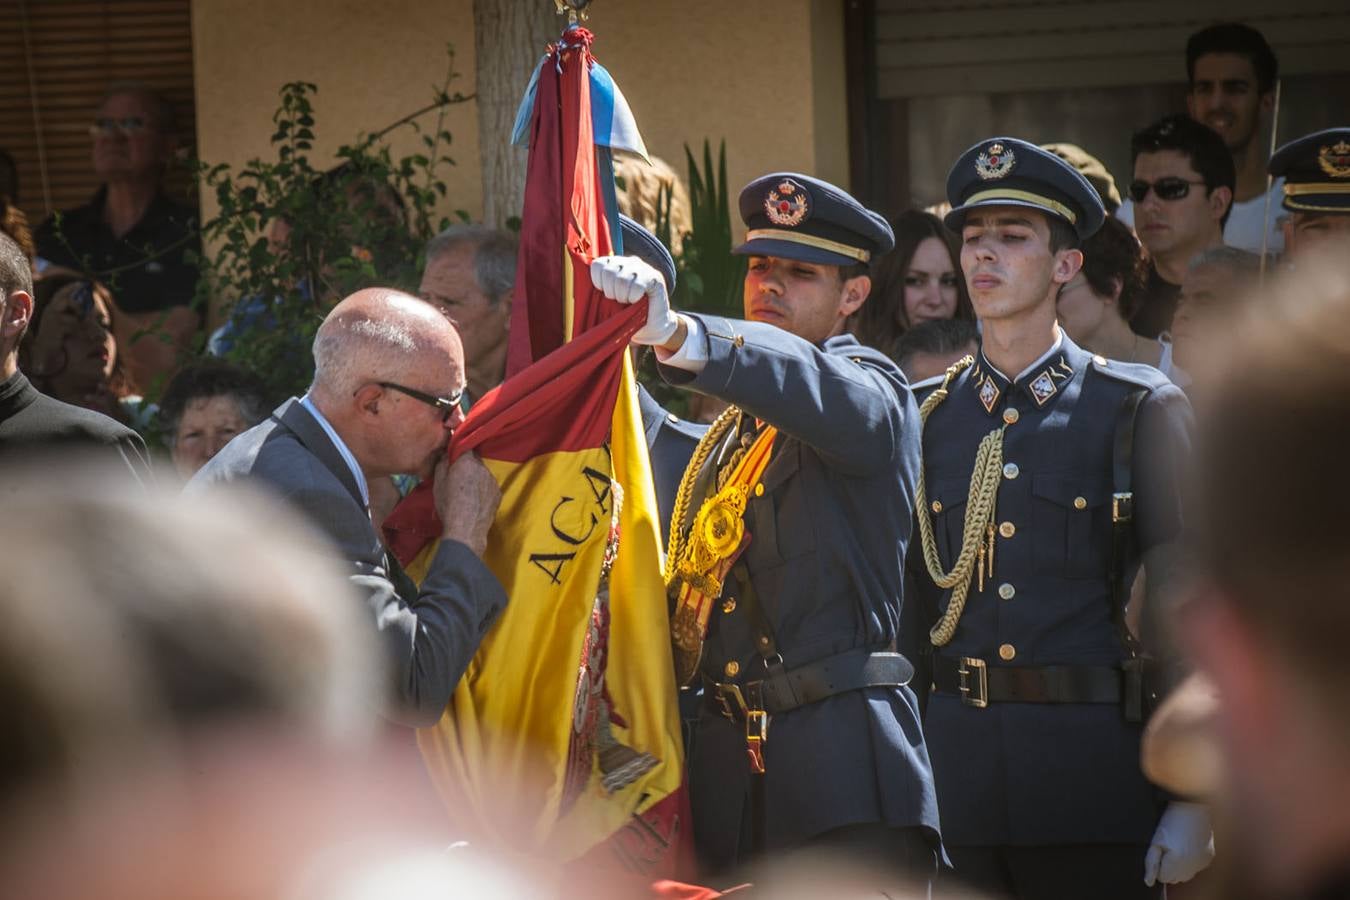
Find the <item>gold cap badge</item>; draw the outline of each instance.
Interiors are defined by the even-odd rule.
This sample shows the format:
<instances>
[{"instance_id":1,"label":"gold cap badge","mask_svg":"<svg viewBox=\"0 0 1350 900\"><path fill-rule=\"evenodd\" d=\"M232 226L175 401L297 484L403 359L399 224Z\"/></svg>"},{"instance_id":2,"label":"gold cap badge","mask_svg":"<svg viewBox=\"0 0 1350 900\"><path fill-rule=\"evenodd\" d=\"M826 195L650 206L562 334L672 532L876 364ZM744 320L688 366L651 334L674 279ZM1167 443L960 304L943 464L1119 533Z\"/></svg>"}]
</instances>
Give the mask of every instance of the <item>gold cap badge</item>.
<instances>
[{"instance_id":1,"label":"gold cap badge","mask_svg":"<svg viewBox=\"0 0 1350 900\"><path fill-rule=\"evenodd\" d=\"M800 224L809 216L811 202L810 197L805 188L790 179L783 179L776 188L768 191L765 197L764 208L769 221L776 226L793 227Z\"/></svg>"},{"instance_id":2,"label":"gold cap badge","mask_svg":"<svg viewBox=\"0 0 1350 900\"><path fill-rule=\"evenodd\" d=\"M999 142L994 142L976 158L975 165L977 175L984 180L1000 179L1008 175L1017 161L1014 152Z\"/></svg>"},{"instance_id":3,"label":"gold cap badge","mask_svg":"<svg viewBox=\"0 0 1350 900\"><path fill-rule=\"evenodd\" d=\"M1336 179L1350 178L1350 143L1342 140L1333 145L1322 146L1319 150L1318 161L1320 168L1329 176Z\"/></svg>"}]
</instances>

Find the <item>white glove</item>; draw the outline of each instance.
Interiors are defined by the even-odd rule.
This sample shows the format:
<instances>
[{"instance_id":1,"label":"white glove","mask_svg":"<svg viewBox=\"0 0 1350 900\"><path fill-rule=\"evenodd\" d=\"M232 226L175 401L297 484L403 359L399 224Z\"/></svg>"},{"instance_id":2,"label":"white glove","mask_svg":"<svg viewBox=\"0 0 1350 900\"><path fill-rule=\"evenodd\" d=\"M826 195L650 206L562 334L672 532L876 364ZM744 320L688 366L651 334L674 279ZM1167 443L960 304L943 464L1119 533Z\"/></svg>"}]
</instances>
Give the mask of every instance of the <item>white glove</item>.
<instances>
[{"instance_id":1,"label":"white glove","mask_svg":"<svg viewBox=\"0 0 1350 900\"><path fill-rule=\"evenodd\" d=\"M1157 882L1172 884L1188 881L1210 864L1214 855L1213 833L1207 807L1201 804L1177 801L1169 803L1158 825L1145 858L1144 882L1151 887Z\"/></svg>"},{"instance_id":2,"label":"white glove","mask_svg":"<svg viewBox=\"0 0 1350 900\"><path fill-rule=\"evenodd\" d=\"M646 296L648 300L647 323L631 337L633 343L648 345L663 345L678 329L678 317L671 311L664 278L658 270L637 257L605 256L594 259L590 268L593 285L609 298L624 304L634 303Z\"/></svg>"}]
</instances>

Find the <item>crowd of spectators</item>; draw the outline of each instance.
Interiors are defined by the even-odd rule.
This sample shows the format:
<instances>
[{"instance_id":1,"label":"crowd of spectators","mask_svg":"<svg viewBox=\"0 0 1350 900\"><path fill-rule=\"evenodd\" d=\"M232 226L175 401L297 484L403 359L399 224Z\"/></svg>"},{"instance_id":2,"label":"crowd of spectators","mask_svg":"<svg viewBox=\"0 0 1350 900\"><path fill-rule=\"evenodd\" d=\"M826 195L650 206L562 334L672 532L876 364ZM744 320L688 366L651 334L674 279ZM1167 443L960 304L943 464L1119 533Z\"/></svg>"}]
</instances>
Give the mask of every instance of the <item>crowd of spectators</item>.
<instances>
[{"instance_id":1,"label":"crowd of spectators","mask_svg":"<svg viewBox=\"0 0 1350 900\"><path fill-rule=\"evenodd\" d=\"M374 288L343 299L303 284L323 315L312 391L277 408L258 374L191 348L226 354L244 327L267 319L273 298L244 297L209 339L193 302L200 245L194 211L168 198L162 180L177 143L174 109L144 84L111 85L90 126L99 192L31 229L18 208L13 162L0 154L0 456L25 490L7 499L0 538L23 564L0 578L0 598L19 627L0 639L0 692L30 725L8 756L0 796L27 808L96 785L147 746L187 769L204 761L203 738L244 721L263 724L226 767L254 766L273 748L309 752L335 771L378 744L374 715L414 726L433 722L504 603L480 557L498 494L471 454L456 470L442 460L449 435L473 404L504 380L518 245L512 233L471 223L452 226L426 243L418 298ZM1345 674L1328 649L1347 638L1347 619L1307 601L1340 579L1330 516L1308 525L1291 512L1264 526L1222 527L1253 512L1233 505L1244 471L1224 453L1247 434L1234 384L1288 413L1264 408L1262 451L1283 453L1282 432L1300 436L1301 473L1340 471L1325 431L1345 397L1345 317L1350 311L1344 271L1350 210L1280 209L1301 162L1263 155L1279 67L1267 42L1252 28L1226 23L1199 31L1187 44L1187 111L1142 126L1130 140L1131 179L1122 192L1091 150L1070 144L1045 145L1090 180L1109 212L1104 226L1082 244L1083 267L1058 293L1057 319L1066 338L1105 359L1150 365L1215 412L1198 464L1213 464L1201 505L1211 537L1200 547L1202 594L1179 620L1196 662L1225 692L1224 703L1207 698L1202 745L1244 781L1227 810L1234 846L1243 851L1268 838L1275 849L1248 859L1219 853L1227 878L1251 869L1258 898L1326 876L1331 851L1307 855L1270 835L1276 826L1310 833L1289 796L1317 808L1328 826L1323 845L1350 854L1350 822L1309 783L1315 774L1343 799L1350 779L1334 758L1347 750L1334 690ZM869 263L870 295L848 324L857 340L892 357L914 386L940 382L959 359L980 354L981 331L961 269L961 239L930 211L912 207L890 217L896 247ZM380 522L417 480L432 482L447 537L425 583L415 588L381 545ZM21 852L0 857L22 884L58 884L73 896L104 871L72 869L57 879L31 864L58 855L63 820L47 816ZM634 171L627 201L636 216L688 223L688 199L673 172L657 170L658 194ZM405 228L402 202L390 185L340 178L340 169L313 186ZM305 516L254 499L226 500L204 488L249 476L273 483ZM1292 732L1307 775L1263 773L1258 753L1280 754L1273 728ZM1307 391L1271 389L1303 352L1327 358ZM1298 584L1300 630L1278 609L1283 576ZM33 454L83 447L89 454L58 468L33 466ZM397 671L353 610L372 609ZM1308 698L1282 710L1258 679ZM1196 791L1219 803L1222 786L1210 767ZM196 479L189 500L149 482ZM127 566L139 543L155 548L158 564ZM267 238L284 252L291 226L277 218ZM332 543L354 568L344 580L330 558ZM167 461L154 464L143 434L162 444ZM412 806L420 789L389 775ZM1244 555L1286 541L1289 555ZM310 772L299 783L313 794L326 782ZM360 804L355 792L338 804L346 817ZM154 767L139 759L131 770L149 780ZM1259 467L1262 453L1250 447L1239 458ZM232 852L266 855L261 841ZM258 799L283 820L292 810ZM30 602L38 585L52 610ZM1345 487L1332 479L1332 510ZM1247 373L1232 353L1257 360ZM395 834L396 814L377 822Z\"/></svg>"}]
</instances>

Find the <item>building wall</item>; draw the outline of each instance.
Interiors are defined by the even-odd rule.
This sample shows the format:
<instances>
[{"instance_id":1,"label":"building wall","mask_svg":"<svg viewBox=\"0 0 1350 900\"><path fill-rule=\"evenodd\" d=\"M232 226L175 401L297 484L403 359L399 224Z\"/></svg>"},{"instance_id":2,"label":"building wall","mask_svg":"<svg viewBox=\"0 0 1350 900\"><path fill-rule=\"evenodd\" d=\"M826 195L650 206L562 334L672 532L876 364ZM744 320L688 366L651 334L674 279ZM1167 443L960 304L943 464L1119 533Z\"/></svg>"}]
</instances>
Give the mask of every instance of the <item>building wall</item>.
<instances>
[{"instance_id":1,"label":"building wall","mask_svg":"<svg viewBox=\"0 0 1350 900\"><path fill-rule=\"evenodd\" d=\"M698 150L704 138L726 141L732 195L753 176L776 169L800 169L840 183L848 183L843 67L842 0L596 0L588 27L597 35L593 50L627 95L650 151L684 171L684 143ZM474 90L472 0L285 0L194 0L192 5L199 151L203 160L236 164L269 152L270 120L281 84L298 79L318 84L316 164L361 131L376 130L427 103L444 73L445 44L454 43L461 78L452 87L468 95ZM444 174L449 189L445 212L461 208L476 217L482 210L476 108L472 102L451 108L446 123L455 138L451 153L459 165ZM396 155L415 152L417 137L405 129L390 142ZM202 198L209 216L211 197Z\"/></svg>"}]
</instances>

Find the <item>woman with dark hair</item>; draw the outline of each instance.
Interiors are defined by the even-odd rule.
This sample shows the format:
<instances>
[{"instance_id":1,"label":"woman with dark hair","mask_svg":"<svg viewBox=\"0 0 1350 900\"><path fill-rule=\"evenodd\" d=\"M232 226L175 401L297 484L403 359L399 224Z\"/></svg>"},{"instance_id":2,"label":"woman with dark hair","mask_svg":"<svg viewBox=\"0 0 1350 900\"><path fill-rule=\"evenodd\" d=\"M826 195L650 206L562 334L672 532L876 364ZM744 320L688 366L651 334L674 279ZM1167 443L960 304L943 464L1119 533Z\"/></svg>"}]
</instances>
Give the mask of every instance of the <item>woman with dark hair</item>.
<instances>
[{"instance_id":1,"label":"woman with dark hair","mask_svg":"<svg viewBox=\"0 0 1350 900\"><path fill-rule=\"evenodd\" d=\"M1147 261L1142 247L1126 225L1109 216L1100 230L1082 244L1084 263L1079 273L1061 289L1057 306L1059 322L1070 338L1084 348L1109 359L1151 365L1175 381L1170 340L1164 335L1156 339L1140 336L1132 330L1129 323L1140 307L1147 278Z\"/></svg>"},{"instance_id":2,"label":"woman with dark hair","mask_svg":"<svg viewBox=\"0 0 1350 900\"><path fill-rule=\"evenodd\" d=\"M172 462L183 479L190 478L232 439L267 417L268 409L263 382L253 373L221 360L208 359L184 367L170 381L160 401L158 414Z\"/></svg>"},{"instance_id":3,"label":"woman with dark hair","mask_svg":"<svg viewBox=\"0 0 1350 900\"><path fill-rule=\"evenodd\" d=\"M855 315L852 330L860 342L894 356L899 338L909 329L927 321L958 318L971 321L975 319L960 265L959 239L945 227L940 219L930 213L911 209L903 212L892 221L896 242L894 250L874 261L871 268L872 288L869 298Z\"/></svg>"},{"instance_id":4,"label":"woman with dark hair","mask_svg":"<svg viewBox=\"0 0 1350 900\"><path fill-rule=\"evenodd\" d=\"M40 391L59 400L98 411L127 424L134 420L135 389L123 369L114 332L115 303L106 286L65 269L50 269L34 282L34 306L30 326L20 347L21 367Z\"/></svg>"}]
</instances>

